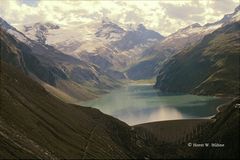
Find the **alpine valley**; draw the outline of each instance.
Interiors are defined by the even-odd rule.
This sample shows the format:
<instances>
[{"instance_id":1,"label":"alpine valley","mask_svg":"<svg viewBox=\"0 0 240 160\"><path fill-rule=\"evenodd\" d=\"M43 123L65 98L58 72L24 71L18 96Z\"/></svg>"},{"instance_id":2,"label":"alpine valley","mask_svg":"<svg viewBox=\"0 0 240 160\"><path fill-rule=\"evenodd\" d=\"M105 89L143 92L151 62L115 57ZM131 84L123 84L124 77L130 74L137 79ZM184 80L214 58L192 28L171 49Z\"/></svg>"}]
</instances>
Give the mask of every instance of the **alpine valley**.
<instances>
[{"instance_id":1,"label":"alpine valley","mask_svg":"<svg viewBox=\"0 0 240 160\"><path fill-rule=\"evenodd\" d=\"M195 23L180 29L167 36L148 28L146 24L128 25L117 23L104 16L91 22L80 23L72 27L51 22L28 23L15 27L0 15L1 91L0 120L0 159L240 159L239 155L240 81L240 6L237 6L234 11L215 22L202 25ZM198 145L204 147L193 147Z\"/></svg>"}]
</instances>

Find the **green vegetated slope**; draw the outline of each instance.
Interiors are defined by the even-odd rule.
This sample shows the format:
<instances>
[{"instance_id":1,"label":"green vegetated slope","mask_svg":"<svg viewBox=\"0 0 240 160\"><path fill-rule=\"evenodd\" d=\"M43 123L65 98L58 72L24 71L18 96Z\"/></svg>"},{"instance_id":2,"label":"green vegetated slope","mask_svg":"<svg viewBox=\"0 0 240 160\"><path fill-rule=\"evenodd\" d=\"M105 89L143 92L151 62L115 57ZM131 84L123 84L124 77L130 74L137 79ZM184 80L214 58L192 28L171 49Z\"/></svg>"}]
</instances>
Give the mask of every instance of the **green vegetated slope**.
<instances>
[{"instance_id":1,"label":"green vegetated slope","mask_svg":"<svg viewBox=\"0 0 240 160\"><path fill-rule=\"evenodd\" d=\"M54 97L50 94L39 84L16 69L16 68L1 61L1 90L0 125L0 158L8 159L11 158L23 158L64 159L62 158L71 159L75 158L80 159L94 158L101 159L111 159L144 158L146 155L150 157L154 155L153 143L140 135L145 131L138 131L133 129L126 124L110 116L103 114L99 110L90 108L67 104Z\"/></svg>"},{"instance_id":2,"label":"green vegetated slope","mask_svg":"<svg viewBox=\"0 0 240 160\"><path fill-rule=\"evenodd\" d=\"M174 56L167 62L164 65L161 69L157 78L156 87L163 91L178 92L192 92L197 94L212 95L222 94L227 95L239 95L239 78L240 69L239 71L240 48L240 22L235 22L237 23L230 24L223 27L204 37L202 41L192 48L183 51L179 53Z\"/></svg>"}]
</instances>

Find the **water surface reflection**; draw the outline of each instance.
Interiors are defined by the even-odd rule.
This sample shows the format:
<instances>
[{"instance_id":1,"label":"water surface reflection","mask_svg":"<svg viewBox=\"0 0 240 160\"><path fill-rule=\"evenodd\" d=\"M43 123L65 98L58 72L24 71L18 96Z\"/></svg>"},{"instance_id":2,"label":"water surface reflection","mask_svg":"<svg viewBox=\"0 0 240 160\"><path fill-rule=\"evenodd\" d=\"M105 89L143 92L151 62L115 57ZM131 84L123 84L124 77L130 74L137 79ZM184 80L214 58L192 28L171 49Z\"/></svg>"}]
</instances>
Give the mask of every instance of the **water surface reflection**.
<instances>
[{"instance_id":1,"label":"water surface reflection","mask_svg":"<svg viewBox=\"0 0 240 160\"><path fill-rule=\"evenodd\" d=\"M193 95L179 94L163 93L155 89L153 89L151 85L130 85L123 88L112 91L110 94L107 94L97 99L81 103L83 105L93 107L100 109L103 113L109 114L122 120L126 122L130 125L155 121L180 119L191 118L207 117L212 115L216 113L216 108L218 105L223 103L226 99L208 96L199 96Z\"/></svg>"}]
</instances>

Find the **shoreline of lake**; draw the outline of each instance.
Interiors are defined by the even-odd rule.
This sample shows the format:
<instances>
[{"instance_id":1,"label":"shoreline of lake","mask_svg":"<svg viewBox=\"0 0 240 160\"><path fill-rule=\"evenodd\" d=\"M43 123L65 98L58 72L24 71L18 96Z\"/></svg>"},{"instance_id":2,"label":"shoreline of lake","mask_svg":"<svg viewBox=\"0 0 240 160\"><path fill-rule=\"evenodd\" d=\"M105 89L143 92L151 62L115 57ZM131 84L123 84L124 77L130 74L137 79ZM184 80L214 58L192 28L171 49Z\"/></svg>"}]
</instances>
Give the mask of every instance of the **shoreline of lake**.
<instances>
[{"instance_id":1,"label":"shoreline of lake","mask_svg":"<svg viewBox=\"0 0 240 160\"><path fill-rule=\"evenodd\" d=\"M216 113L216 107L221 104L223 104L224 99L218 97L212 96L202 96L187 94L183 94L163 93L151 87L152 84L139 84L131 83L120 88L112 91L96 99L80 103L80 105L85 106L96 108L103 112L121 120L131 125L140 124L149 122L181 119L190 119L195 118L205 119L212 118Z\"/></svg>"}]
</instances>

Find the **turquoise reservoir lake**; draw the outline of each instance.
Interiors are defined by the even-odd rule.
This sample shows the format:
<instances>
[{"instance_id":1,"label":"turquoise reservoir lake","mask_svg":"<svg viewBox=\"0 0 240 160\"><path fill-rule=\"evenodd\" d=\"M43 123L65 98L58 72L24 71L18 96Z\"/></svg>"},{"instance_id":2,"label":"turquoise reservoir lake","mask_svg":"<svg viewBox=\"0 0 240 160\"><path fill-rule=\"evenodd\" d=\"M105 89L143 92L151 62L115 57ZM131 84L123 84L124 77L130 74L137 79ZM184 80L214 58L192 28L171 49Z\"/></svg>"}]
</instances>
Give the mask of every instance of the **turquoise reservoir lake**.
<instances>
[{"instance_id":1,"label":"turquoise reservoir lake","mask_svg":"<svg viewBox=\"0 0 240 160\"><path fill-rule=\"evenodd\" d=\"M130 84L122 88L114 90L109 93L104 95L100 98L80 103L82 105L97 108L104 113L111 115L131 125L156 121L171 120L179 119L200 118L205 118L213 115L217 112L216 107L226 101L226 99L210 96L201 96L186 94L181 94L163 93L156 89L153 89L152 85L146 84L136 85L138 84Z\"/></svg>"}]
</instances>

